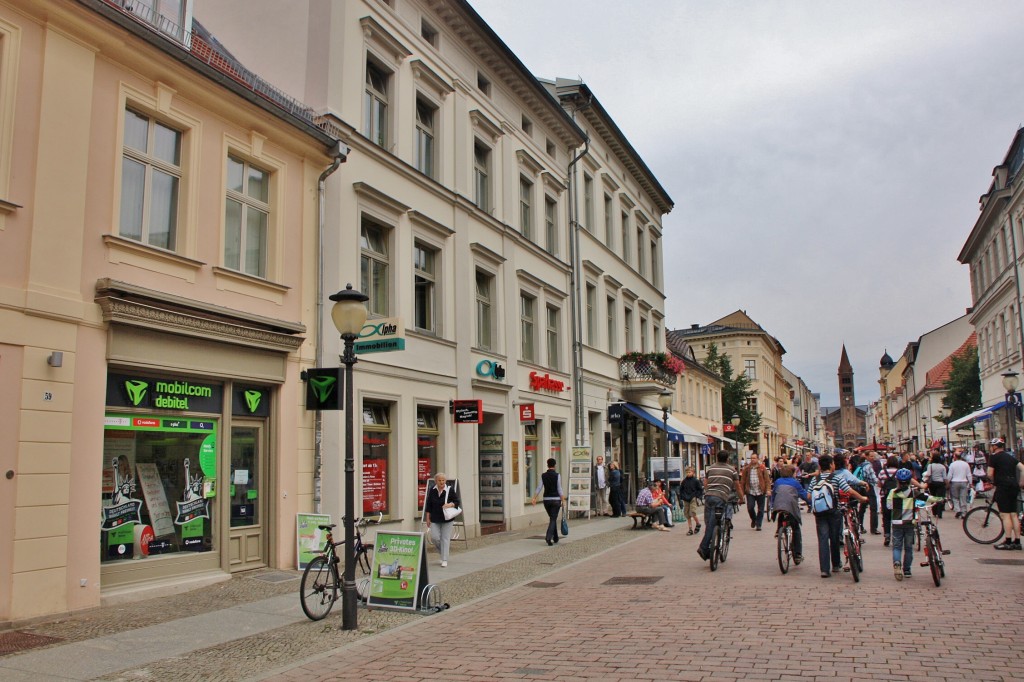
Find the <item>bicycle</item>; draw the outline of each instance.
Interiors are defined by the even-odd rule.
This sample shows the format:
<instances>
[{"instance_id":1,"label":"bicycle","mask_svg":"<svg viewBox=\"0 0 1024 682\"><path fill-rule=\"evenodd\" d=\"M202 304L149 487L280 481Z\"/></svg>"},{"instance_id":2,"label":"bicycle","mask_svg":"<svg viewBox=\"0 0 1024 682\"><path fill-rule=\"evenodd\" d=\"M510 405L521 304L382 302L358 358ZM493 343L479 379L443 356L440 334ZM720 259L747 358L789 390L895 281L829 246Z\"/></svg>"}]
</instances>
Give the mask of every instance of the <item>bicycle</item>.
<instances>
[{"instance_id":1,"label":"bicycle","mask_svg":"<svg viewBox=\"0 0 1024 682\"><path fill-rule=\"evenodd\" d=\"M938 588L941 584L941 578L945 577L944 563L943 556L950 554L950 550L943 550L938 529L932 517L930 506L918 500L915 504L915 517L918 521L916 529L919 544L924 537L924 551L926 560L919 565L929 567L933 581Z\"/></svg>"},{"instance_id":2,"label":"bicycle","mask_svg":"<svg viewBox=\"0 0 1024 682\"><path fill-rule=\"evenodd\" d=\"M788 572L791 562L796 564L796 558L792 548L793 529L791 515L787 512L780 510L777 516L777 536L778 561L781 572L785 574Z\"/></svg>"},{"instance_id":3,"label":"bicycle","mask_svg":"<svg viewBox=\"0 0 1024 682\"><path fill-rule=\"evenodd\" d=\"M843 517L842 544L844 559L844 571L849 570L855 583L860 581L860 574L863 570L863 560L861 552L862 541L859 536L859 528L857 519L852 506L840 501L840 511Z\"/></svg>"},{"instance_id":4,"label":"bicycle","mask_svg":"<svg viewBox=\"0 0 1024 682\"><path fill-rule=\"evenodd\" d=\"M346 541L333 542L333 531L337 524L319 525L319 529L327 532L323 551L309 562L302 576L300 588L300 602L305 615L313 621L321 620L327 616L342 593L342 581L339 572L340 560L335 549ZM381 523L383 516L382 512L376 520L358 519L354 522L355 533L354 550L355 564L361 569L363 576L370 576L372 544L364 543L360 529L371 523L376 524ZM357 590L360 599L365 600L368 593L369 577L360 581Z\"/></svg>"},{"instance_id":5,"label":"bicycle","mask_svg":"<svg viewBox=\"0 0 1024 682\"><path fill-rule=\"evenodd\" d=\"M965 514L962 520L962 525L965 533L973 541L980 544L993 544L999 541L1003 536L1004 530L993 495L985 504L972 509ZM1024 512L1019 512L1019 516L1024 522Z\"/></svg>"},{"instance_id":6,"label":"bicycle","mask_svg":"<svg viewBox=\"0 0 1024 682\"><path fill-rule=\"evenodd\" d=\"M711 571L717 570L718 565L726 561L733 531L732 516L738 509L738 503L728 503L732 508L732 512L727 517L725 507L719 507L715 512L716 526L711 538L710 557L710 565Z\"/></svg>"}]
</instances>

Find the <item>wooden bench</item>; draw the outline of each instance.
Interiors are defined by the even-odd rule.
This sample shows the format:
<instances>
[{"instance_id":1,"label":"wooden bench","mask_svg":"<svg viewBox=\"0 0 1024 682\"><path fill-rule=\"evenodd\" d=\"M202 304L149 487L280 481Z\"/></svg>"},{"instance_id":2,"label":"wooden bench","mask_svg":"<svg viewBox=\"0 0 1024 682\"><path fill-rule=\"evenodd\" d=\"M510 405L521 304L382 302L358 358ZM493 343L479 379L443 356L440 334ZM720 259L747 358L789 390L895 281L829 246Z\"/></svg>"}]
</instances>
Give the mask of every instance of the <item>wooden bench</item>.
<instances>
[{"instance_id":1,"label":"wooden bench","mask_svg":"<svg viewBox=\"0 0 1024 682\"><path fill-rule=\"evenodd\" d=\"M633 520L633 524L632 529L648 529L652 528L655 517L654 515L649 515L635 511L631 511L625 515Z\"/></svg>"}]
</instances>

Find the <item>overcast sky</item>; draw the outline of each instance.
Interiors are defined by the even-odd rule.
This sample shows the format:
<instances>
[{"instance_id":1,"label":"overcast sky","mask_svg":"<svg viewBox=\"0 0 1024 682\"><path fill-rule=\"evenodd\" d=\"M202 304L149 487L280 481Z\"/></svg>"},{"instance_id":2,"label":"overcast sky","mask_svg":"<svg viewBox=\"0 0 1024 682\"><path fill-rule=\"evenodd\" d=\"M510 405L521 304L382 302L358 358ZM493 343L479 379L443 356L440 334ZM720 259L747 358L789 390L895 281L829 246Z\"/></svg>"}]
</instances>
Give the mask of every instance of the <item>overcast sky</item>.
<instances>
[{"instance_id":1,"label":"overcast sky","mask_svg":"<svg viewBox=\"0 0 1024 682\"><path fill-rule=\"evenodd\" d=\"M979 214L978 203L1024 117L1024 70L1021 66L1020 28L1024 26L1024 2L739 2L692 0L518 0L470 0L474 7L535 76L583 78L676 203L664 221L665 261L683 265L666 268L666 312L669 329L708 323L741 308L785 346L784 364L822 396L822 406L838 405L836 375L843 342L854 366L857 403L878 399L878 361L886 349L897 360L909 341L962 315L971 304L968 269L955 260Z\"/></svg>"}]
</instances>

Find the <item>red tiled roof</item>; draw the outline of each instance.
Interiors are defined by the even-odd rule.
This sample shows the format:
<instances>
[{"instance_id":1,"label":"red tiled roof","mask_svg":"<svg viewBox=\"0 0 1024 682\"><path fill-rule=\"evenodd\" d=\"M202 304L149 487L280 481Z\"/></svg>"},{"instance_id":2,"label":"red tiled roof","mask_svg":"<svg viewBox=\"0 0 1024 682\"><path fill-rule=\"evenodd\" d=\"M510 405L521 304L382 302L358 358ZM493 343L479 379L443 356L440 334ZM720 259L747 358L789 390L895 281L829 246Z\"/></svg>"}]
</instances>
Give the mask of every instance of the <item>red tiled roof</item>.
<instances>
[{"instance_id":1,"label":"red tiled roof","mask_svg":"<svg viewBox=\"0 0 1024 682\"><path fill-rule=\"evenodd\" d=\"M952 353L932 368L926 372L926 381L925 390L943 389L949 376L952 365L953 358L977 346L977 337L976 332L972 332L965 342L956 351Z\"/></svg>"}]
</instances>

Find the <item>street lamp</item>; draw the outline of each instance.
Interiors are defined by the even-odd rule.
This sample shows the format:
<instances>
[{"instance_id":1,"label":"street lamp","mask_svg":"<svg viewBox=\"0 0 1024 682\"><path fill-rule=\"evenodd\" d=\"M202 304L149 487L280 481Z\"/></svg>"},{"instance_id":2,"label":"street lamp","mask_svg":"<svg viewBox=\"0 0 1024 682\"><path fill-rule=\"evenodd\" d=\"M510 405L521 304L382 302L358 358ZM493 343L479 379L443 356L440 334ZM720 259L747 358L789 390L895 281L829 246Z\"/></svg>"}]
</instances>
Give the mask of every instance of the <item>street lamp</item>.
<instances>
[{"instance_id":1,"label":"street lamp","mask_svg":"<svg viewBox=\"0 0 1024 682\"><path fill-rule=\"evenodd\" d=\"M367 311L365 304L369 297L348 284L345 289L329 297L334 303L331 312L333 322L344 342L344 348L340 360L345 366L345 423L345 512L344 521L345 545L343 553L345 558L342 588L343 601L342 608L342 630L357 630L357 595L355 583L355 555L351 548L355 547L354 519L355 509L354 463L353 366L357 361L353 346L366 321Z\"/></svg>"},{"instance_id":2,"label":"street lamp","mask_svg":"<svg viewBox=\"0 0 1024 682\"><path fill-rule=\"evenodd\" d=\"M922 440L921 450L926 452L930 450L930 444L928 438L927 428L928 416L921 416L922 424L922 430L921 434Z\"/></svg>"},{"instance_id":3,"label":"street lamp","mask_svg":"<svg viewBox=\"0 0 1024 682\"><path fill-rule=\"evenodd\" d=\"M1011 370L1002 374L1002 383L1006 393L1005 397L1008 417L1007 418L1008 431L1011 443L1011 452L1017 451L1017 444L1015 420L1015 413L1017 402L1017 396L1016 391L1019 384L1019 378L1016 372Z\"/></svg>"},{"instance_id":4,"label":"street lamp","mask_svg":"<svg viewBox=\"0 0 1024 682\"><path fill-rule=\"evenodd\" d=\"M946 454L951 453L951 446L949 426L951 419L951 415L952 413L950 408L944 405L940 406L940 413L942 420L946 428Z\"/></svg>"},{"instance_id":5,"label":"street lamp","mask_svg":"<svg viewBox=\"0 0 1024 682\"><path fill-rule=\"evenodd\" d=\"M671 392L666 389L658 394L658 403L662 410L663 421L664 441L663 457L667 458L669 455L669 446L667 422L668 412L672 405L672 401L673 397ZM665 472L668 473L668 463L666 458L665 463Z\"/></svg>"},{"instance_id":6,"label":"street lamp","mask_svg":"<svg viewBox=\"0 0 1024 682\"><path fill-rule=\"evenodd\" d=\"M737 466L739 463L740 449L739 432L739 428L741 421L739 414L734 414L731 418L730 422L734 428L733 435L735 440L736 448Z\"/></svg>"}]
</instances>

